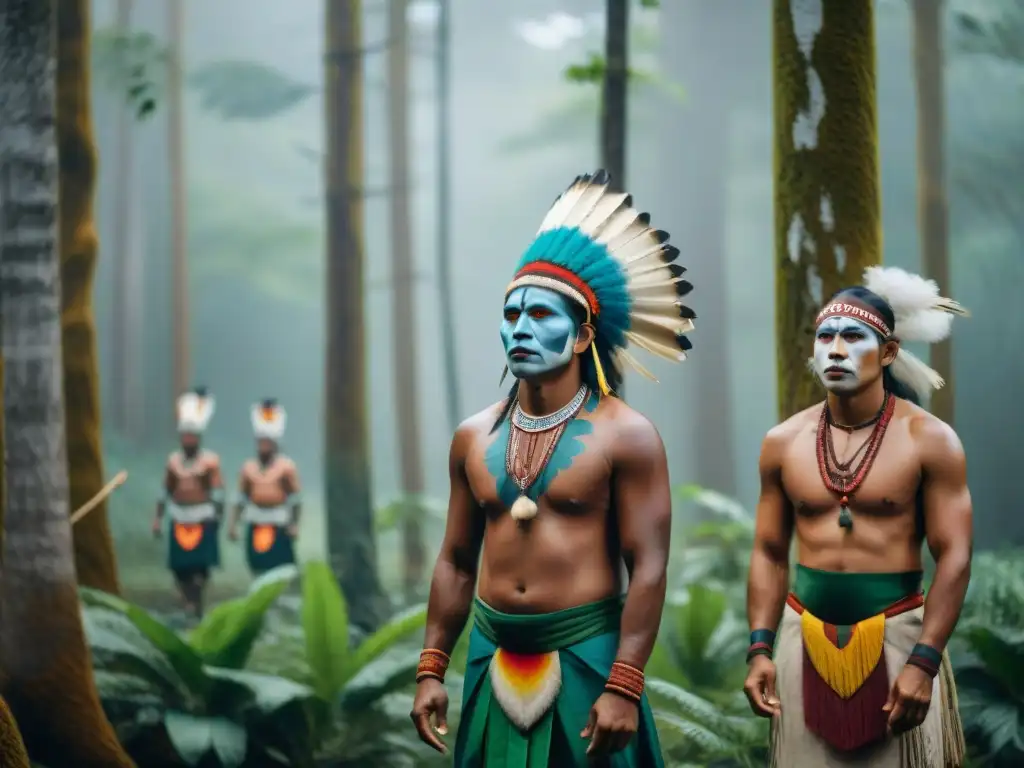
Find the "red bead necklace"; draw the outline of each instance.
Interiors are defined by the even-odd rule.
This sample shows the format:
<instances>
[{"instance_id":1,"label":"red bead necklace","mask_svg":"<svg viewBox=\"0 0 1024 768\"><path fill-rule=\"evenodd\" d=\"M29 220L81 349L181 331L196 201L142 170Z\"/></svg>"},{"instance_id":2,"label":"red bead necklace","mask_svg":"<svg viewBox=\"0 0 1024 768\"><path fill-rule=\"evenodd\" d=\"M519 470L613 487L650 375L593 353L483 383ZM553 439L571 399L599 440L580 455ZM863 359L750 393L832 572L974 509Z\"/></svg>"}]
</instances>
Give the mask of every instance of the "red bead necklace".
<instances>
[{"instance_id":1,"label":"red bead necklace","mask_svg":"<svg viewBox=\"0 0 1024 768\"><path fill-rule=\"evenodd\" d=\"M823 482L828 490L840 496L840 505L839 526L848 529L852 529L852 518L849 511L849 501L862 484L871 468L895 409L896 399L887 391L882 406L874 420L874 428L869 438L855 453L849 462L838 462L835 457L831 436L832 419L827 402L823 406L818 429L816 451L819 470ZM865 453L855 468L850 468L853 461L862 449Z\"/></svg>"}]
</instances>

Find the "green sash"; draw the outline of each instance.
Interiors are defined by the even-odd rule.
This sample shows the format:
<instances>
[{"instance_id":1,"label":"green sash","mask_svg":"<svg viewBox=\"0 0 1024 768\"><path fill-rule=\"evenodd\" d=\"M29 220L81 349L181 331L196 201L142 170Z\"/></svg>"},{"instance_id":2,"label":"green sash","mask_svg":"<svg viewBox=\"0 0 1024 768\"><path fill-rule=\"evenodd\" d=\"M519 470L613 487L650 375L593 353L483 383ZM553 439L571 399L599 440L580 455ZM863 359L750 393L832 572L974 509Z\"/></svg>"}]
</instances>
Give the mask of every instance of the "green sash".
<instances>
[{"instance_id":1,"label":"green sash","mask_svg":"<svg viewBox=\"0 0 1024 768\"><path fill-rule=\"evenodd\" d=\"M889 607L911 595L920 593L922 585L922 571L879 573L860 573L824 571L797 565L793 593L805 608L818 618L827 623L839 626L852 625L883 612Z\"/></svg>"},{"instance_id":2,"label":"green sash","mask_svg":"<svg viewBox=\"0 0 1024 768\"><path fill-rule=\"evenodd\" d=\"M476 600L465 678L462 717L454 753L454 768L586 768L590 765L585 754L589 741L579 737L588 720L590 709L601 693L617 652L622 601L617 597L553 613L528 615L501 613ZM559 694L548 712L526 733L512 723L492 695L492 685L488 670L491 659L498 647L521 654L559 652L562 682ZM664 768L653 716L646 695L641 703L639 732L626 749L611 756L608 768Z\"/></svg>"}]
</instances>

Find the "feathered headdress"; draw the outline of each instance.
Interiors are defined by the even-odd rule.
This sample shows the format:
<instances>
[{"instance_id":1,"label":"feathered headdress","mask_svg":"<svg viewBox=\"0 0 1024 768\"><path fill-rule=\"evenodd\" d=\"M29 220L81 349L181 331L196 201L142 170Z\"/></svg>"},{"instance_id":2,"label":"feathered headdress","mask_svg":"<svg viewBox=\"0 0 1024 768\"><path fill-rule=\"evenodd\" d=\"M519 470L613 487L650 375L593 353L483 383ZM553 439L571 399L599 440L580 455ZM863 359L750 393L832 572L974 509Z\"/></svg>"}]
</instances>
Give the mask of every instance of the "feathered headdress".
<instances>
[{"instance_id":1,"label":"feathered headdress","mask_svg":"<svg viewBox=\"0 0 1024 768\"><path fill-rule=\"evenodd\" d=\"M692 345L685 334L693 329L694 312L681 301L693 287L681 277L686 269L675 263L680 251L668 243L669 233L651 227L649 214L634 210L630 194L609 192L609 175L600 169L592 175L579 176L555 202L544 219L536 237L522 257L505 296L520 286L531 285L555 290L583 307L596 332L591 348L597 385L603 395L612 393L605 371L611 365L620 379L626 363L652 381L657 379L626 350L630 343L657 356L674 361L683 361Z\"/></svg>"},{"instance_id":2,"label":"feathered headdress","mask_svg":"<svg viewBox=\"0 0 1024 768\"><path fill-rule=\"evenodd\" d=\"M204 433L213 415L215 408L214 398L210 395L205 387L197 387L192 390L181 395L177 401L177 423L179 433L186 433L200 434Z\"/></svg>"},{"instance_id":3,"label":"feathered headdress","mask_svg":"<svg viewBox=\"0 0 1024 768\"><path fill-rule=\"evenodd\" d=\"M894 311L895 327L892 331L901 341L935 343L942 341L950 335L954 316L969 316L969 312L956 301L941 296L936 282L894 267L870 267L865 270L863 285L886 301ZM893 377L910 388L924 400L932 391L942 387L945 382L939 374L902 346L890 367Z\"/></svg>"},{"instance_id":4,"label":"feathered headdress","mask_svg":"<svg viewBox=\"0 0 1024 768\"><path fill-rule=\"evenodd\" d=\"M257 439L267 439L277 442L283 437L286 425L286 412L274 399L268 398L252 406L251 413L251 421L254 434Z\"/></svg>"}]
</instances>

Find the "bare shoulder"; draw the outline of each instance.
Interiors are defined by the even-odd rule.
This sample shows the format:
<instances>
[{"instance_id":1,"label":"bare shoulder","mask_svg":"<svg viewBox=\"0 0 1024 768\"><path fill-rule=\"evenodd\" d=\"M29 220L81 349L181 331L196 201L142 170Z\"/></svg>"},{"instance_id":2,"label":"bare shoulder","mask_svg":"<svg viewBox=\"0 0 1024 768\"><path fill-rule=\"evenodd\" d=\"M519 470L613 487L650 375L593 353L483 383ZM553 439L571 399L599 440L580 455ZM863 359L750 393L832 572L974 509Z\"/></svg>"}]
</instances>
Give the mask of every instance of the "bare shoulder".
<instances>
[{"instance_id":1,"label":"bare shoulder","mask_svg":"<svg viewBox=\"0 0 1024 768\"><path fill-rule=\"evenodd\" d=\"M662 439L655 425L645 416L616 397L602 397L596 410L598 429L607 430L612 438L613 451L618 455L627 454L631 457L638 455L653 458L659 455L664 456L665 451Z\"/></svg>"},{"instance_id":2,"label":"bare shoulder","mask_svg":"<svg viewBox=\"0 0 1024 768\"><path fill-rule=\"evenodd\" d=\"M928 411L908 401L900 400L897 404L896 416L906 422L909 433L924 463L945 465L964 462L964 451L961 440L952 427Z\"/></svg>"},{"instance_id":3,"label":"bare shoulder","mask_svg":"<svg viewBox=\"0 0 1024 768\"><path fill-rule=\"evenodd\" d=\"M290 456L283 454L278 454L278 460L283 470L290 472L295 471L297 467L295 461Z\"/></svg>"},{"instance_id":4,"label":"bare shoulder","mask_svg":"<svg viewBox=\"0 0 1024 768\"><path fill-rule=\"evenodd\" d=\"M472 415L459 424L455 431L452 441L451 448L452 456L464 456L476 440L489 434L492 430L496 421L504 408L506 401L502 400Z\"/></svg>"},{"instance_id":5,"label":"bare shoulder","mask_svg":"<svg viewBox=\"0 0 1024 768\"><path fill-rule=\"evenodd\" d=\"M763 441L762 450L773 450L783 451L799 435L814 427L820 417L822 405L816 404L791 416L768 431Z\"/></svg>"},{"instance_id":6,"label":"bare shoulder","mask_svg":"<svg viewBox=\"0 0 1024 768\"><path fill-rule=\"evenodd\" d=\"M254 458L249 458L244 461L242 465L241 472L242 475L250 476L254 474L258 471L258 461Z\"/></svg>"},{"instance_id":7,"label":"bare shoulder","mask_svg":"<svg viewBox=\"0 0 1024 768\"><path fill-rule=\"evenodd\" d=\"M204 449L202 453L203 466L209 470L220 468L221 461L219 455L215 452Z\"/></svg>"}]
</instances>

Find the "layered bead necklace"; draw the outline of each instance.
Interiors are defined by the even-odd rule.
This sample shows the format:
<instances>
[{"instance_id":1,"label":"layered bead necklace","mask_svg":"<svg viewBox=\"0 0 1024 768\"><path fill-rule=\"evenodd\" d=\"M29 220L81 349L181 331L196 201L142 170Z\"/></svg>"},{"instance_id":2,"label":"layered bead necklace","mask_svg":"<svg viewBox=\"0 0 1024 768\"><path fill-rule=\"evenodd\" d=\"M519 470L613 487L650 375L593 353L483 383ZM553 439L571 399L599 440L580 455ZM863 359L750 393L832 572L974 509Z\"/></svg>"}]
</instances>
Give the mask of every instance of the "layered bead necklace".
<instances>
[{"instance_id":1,"label":"layered bead necklace","mask_svg":"<svg viewBox=\"0 0 1024 768\"><path fill-rule=\"evenodd\" d=\"M850 426L835 424L826 401L822 409L817 436L817 459L820 475L827 489L840 497L839 526L848 530L852 529L853 523L849 508L850 499L862 485L873 464L881 445L882 440L895 410L896 398L886 391L882 406L873 418L860 424ZM850 433L873 425L874 429L868 439L862 443L847 461L839 461L833 444L832 429L835 428ZM859 456L861 460L853 467Z\"/></svg>"},{"instance_id":2,"label":"layered bead necklace","mask_svg":"<svg viewBox=\"0 0 1024 768\"><path fill-rule=\"evenodd\" d=\"M518 399L513 402L510 428L505 457L507 475L517 484L520 494L510 509L512 517L518 521L525 521L534 518L538 512L538 504L526 494L544 472L569 422L576 417L586 401L589 393L588 387L584 383L571 401L554 413L539 417L532 417L523 412ZM538 447L543 442L541 461L534 462ZM525 459L520 453L525 443Z\"/></svg>"}]
</instances>

